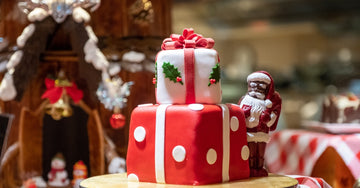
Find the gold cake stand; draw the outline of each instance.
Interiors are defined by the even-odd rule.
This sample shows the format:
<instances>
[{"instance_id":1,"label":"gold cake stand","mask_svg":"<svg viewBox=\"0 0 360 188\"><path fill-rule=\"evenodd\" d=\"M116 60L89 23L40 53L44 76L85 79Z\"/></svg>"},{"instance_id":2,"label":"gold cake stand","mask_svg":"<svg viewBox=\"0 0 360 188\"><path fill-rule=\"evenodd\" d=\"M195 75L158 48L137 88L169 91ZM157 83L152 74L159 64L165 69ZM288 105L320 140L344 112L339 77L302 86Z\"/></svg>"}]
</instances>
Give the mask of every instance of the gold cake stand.
<instances>
[{"instance_id":1,"label":"gold cake stand","mask_svg":"<svg viewBox=\"0 0 360 188\"><path fill-rule=\"evenodd\" d=\"M271 174L267 177L253 178L242 180L226 183L206 185L195 186L185 185L163 184L136 182L128 182L126 173L122 173L120 174L111 174L92 177L84 180L80 184L80 188L133 188L131 187L138 188L188 188L190 187L195 188L199 187L200 188L239 188L237 187L246 188L265 188L263 187L269 188L273 187L280 188L295 188L299 182L296 179L281 175Z\"/></svg>"}]
</instances>

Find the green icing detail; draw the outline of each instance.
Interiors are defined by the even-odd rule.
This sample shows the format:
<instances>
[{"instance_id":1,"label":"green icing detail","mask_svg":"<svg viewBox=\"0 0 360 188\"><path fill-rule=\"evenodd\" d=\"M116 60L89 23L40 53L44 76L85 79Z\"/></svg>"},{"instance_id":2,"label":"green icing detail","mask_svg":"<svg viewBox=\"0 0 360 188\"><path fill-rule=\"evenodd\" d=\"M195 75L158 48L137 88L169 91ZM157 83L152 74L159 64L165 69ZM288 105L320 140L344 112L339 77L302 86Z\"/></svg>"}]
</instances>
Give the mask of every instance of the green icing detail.
<instances>
[{"instance_id":1,"label":"green icing detail","mask_svg":"<svg viewBox=\"0 0 360 188\"><path fill-rule=\"evenodd\" d=\"M210 79L215 79L215 83L214 84L218 83L220 79L220 66L218 62L212 69L212 72L210 73L208 86L212 85L211 84Z\"/></svg>"},{"instance_id":2,"label":"green icing detail","mask_svg":"<svg viewBox=\"0 0 360 188\"><path fill-rule=\"evenodd\" d=\"M164 62L162 66L163 70L163 74L164 73L166 78L168 78L175 83L177 83L178 81L177 82L177 77L181 78L181 75L177 68L169 62ZM183 82L181 81L179 81L180 84L183 85Z\"/></svg>"}]
</instances>

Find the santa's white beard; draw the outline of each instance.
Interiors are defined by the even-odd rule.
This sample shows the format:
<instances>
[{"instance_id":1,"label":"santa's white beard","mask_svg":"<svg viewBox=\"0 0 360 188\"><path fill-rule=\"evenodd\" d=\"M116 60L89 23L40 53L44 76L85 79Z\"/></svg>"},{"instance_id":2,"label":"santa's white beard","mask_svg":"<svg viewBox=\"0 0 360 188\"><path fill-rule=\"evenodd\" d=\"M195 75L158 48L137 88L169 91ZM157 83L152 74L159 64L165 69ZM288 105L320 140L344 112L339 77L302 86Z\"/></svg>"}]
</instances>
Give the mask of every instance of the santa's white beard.
<instances>
[{"instance_id":1,"label":"santa's white beard","mask_svg":"<svg viewBox=\"0 0 360 188\"><path fill-rule=\"evenodd\" d=\"M245 95L244 99L241 101L240 105L241 109L243 105L251 106L250 115L246 120L247 126L248 128L252 128L257 126L259 123L260 116L263 111L266 110L265 101L265 100L260 99L250 96L250 94L246 95Z\"/></svg>"},{"instance_id":2,"label":"santa's white beard","mask_svg":"<svg viewBox=\"0 0 360 188\"><path fill-rule=\"evenodd\" d=\"M250 96L255 97L259 99L265 99L265 94L258 92L254 91L250 91L249 94Z\"/></svg>"}]
</instances>

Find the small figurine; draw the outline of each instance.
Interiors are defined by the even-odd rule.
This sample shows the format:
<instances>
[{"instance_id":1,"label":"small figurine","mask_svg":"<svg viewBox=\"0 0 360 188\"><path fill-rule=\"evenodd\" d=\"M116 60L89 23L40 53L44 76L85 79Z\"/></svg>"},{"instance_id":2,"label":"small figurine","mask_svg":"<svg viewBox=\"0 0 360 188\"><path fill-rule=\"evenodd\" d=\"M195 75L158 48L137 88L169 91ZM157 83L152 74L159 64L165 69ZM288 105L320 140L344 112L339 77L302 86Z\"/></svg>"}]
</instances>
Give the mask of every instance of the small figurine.
<instances>
[{"instance_id":1,"label":"small figurine","mask_svg":"<svg viewBox=\"0 0 360 188\"><path fill-rule=\"evenodd\" d=\"M51 169L49 173L48 174L48 183L50 186L59 187L63 187L68 185L69 183L68 175L65 169L66 163L65 165L65 161L62 155L60 154L58 154L52 159L51 164Z\"/></svg>"},{"instance_id":2,"label":"small figurine","mask_svg":"<svg viewBox=\"0 0 360 188\"><path fill-rule=\"evenodd\" d=\"M72 184L73 188L79 188L80 186L80 182L85 179L87 178L87 168L85 164L81 160L77 162L76 162L73 167L73 177Z\"/></svg>"},{"instance_id":3,"label":"small figurine","mask_svg":"<svg viewBox=\"0 0 360 188\"><path fill-rule=\"evenodd\" d=\"M248 91L246 95L241 98L239 102L240 108L242 108L245 114L247 130L247 139L250 152L249 162L250 170L250 175L253 177L258 177L267 176L268 172L264 167L264 156L266 144L270 140L269 131L275 131L281 110L281 99L279 94L274 91L274 85L273 80L269 73L262 71L258 71L251 74L247 77Z\"/></svg>"}]
</instances>

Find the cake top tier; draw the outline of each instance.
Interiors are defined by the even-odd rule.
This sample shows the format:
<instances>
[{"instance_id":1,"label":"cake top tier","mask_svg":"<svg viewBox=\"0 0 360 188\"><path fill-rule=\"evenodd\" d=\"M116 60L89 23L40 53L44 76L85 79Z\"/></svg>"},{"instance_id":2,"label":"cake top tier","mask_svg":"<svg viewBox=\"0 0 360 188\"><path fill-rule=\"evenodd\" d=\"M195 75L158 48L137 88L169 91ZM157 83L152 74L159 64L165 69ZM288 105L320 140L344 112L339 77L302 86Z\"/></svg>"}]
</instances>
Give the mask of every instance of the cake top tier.
<instances>
[{"instance_id":1,"label":"cake top tier","mask_svg":"<svg viewBox=\"0 0 360 188\"><path fill-rule=\"evenodd\" d=\"M204 38L202 35L194 33L193 29L184 29L183 34L181 35L174 34L164 40L162 46L162 50L157 54L156 61L156 67L154 83L157 89L156 92L157 103L162 104L189 104L193 103L216 104L221 102L220 69L218 54L212 47L214 46L214 40L210 38Z\"/></svg>"}]
</instances>

